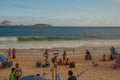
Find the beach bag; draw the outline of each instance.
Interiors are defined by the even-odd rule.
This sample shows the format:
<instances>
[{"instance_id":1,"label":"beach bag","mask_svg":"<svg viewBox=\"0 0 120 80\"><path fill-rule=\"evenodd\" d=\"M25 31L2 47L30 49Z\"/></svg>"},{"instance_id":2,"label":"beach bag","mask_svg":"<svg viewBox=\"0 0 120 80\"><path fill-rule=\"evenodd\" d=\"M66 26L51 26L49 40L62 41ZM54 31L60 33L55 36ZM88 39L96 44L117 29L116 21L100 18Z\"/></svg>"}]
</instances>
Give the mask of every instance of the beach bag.
<instances>
[{"instance_id":1,"label":"beach bag","mask_svg":"<svg viewBox=\"0 0 120 80\"><path fill-rule=\"evenodd\" d=\"M16 69L15 72L15 76L22 76L22 70L20 69Z\"/></svg>"},{"instance_id":2,"label":"beach bag","mask_svg":"<svg viewBox=\"0 0 120 80\"><path fill-rule=\"evenodd\" d=\"M69 67L70 68L75 68L75 62L70 62Z\"/></svg>"},{"instance_id":3,"label":"beach bag","mask_svg":"<svg viewBox=\"0 0 120 80\"><path fill-rule=\"evenodd\" d=\"M37 61L36 63L36 67L40 67L42 63L40 62L42 61Z\"/></svg>"},{"instance_id":4,"label":"beach bag","mask_svg":"<svg viewBox=\"0 0 120 80\"><path fill-rule=\"evenodd\" d=\"M49 61L48 63L47 61L45 64L46 67L49 67L50 65Z\"/></svg>"}]
</instances>

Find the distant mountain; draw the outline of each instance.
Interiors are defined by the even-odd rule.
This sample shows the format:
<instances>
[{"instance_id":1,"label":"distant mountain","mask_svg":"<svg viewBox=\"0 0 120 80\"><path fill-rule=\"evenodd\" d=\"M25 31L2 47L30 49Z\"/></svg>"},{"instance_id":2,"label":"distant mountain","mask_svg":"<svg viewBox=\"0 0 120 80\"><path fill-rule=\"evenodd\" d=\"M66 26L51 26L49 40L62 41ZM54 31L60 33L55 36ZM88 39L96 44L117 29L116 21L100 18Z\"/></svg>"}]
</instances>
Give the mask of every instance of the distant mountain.
<instances>
[{"instance_id":1,"label":"distant mountain","mask_svg":"<svg viewBox=\"0 0 120 80\"><path fill-rule=\"evenodd\" d=\"M15 24L13 22L5 20L6 21L0 22L0 26L14 26Z\"/></svg>"},{"instance_id":2,"label":"distant mountain","mask_svg":"<svg viewBox=\"0 0 120 80\"><path fill-rule=\"evenodd\" d=\"M4 20L6 21L0 22L0 26L32 26L45 27L52 27L52 25L48 24L36 24L26 25L22 25L24 24L17 25L10 21Z\"/></svg>"},{"instance_id":3,"label":"distant mountain","mask_svg":"<svg viewBox=\"0 0 120 80\"><path fill-rule=\"evenodd\" d=\"M34 24L36 25L31 25L33 26L44 27L52 27L52 25L48 24Z\"/></svg>"}]
</instances>

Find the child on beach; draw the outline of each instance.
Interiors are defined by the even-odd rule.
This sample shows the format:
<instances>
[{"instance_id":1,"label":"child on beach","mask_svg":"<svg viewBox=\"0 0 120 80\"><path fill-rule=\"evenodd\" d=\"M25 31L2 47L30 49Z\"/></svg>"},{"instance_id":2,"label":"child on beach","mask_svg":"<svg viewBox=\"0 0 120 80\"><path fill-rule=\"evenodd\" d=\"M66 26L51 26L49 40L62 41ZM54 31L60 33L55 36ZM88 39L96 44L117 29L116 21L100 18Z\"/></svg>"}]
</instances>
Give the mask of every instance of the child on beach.
<instances>
[{"instance_id":1,"label":"child on beach","mask_svg":"<svg viewBox=\"0 0 120 80\"><path fill-rule=\"evenodd\" d=\"M15 76L14 71L15 73L15 68L12 68L9 76L9 80L16 80L14 74Z\"/></svg>"},{"instance_id":2,"label":"child on beach","mask_svg":"<svg viewBox=\"0 0 120 80\"><path fill-rule=\"evenodd\" d=\"M20 64L16 63L15 74L15 76L16 80L20 80L19 79L22 75L22 71L20 67L19 69L19 65Z\"/></svg>"},{"instance_id":3,"label":"child on beach","mask_svg":"<svg viewBox=\"0 0 120 80\"><path fill-rule=\"evenodd\" d=\"M103 55L103 61L107 60L106 59L106 55L104 53Z\"/></svg>"}]
</instances>

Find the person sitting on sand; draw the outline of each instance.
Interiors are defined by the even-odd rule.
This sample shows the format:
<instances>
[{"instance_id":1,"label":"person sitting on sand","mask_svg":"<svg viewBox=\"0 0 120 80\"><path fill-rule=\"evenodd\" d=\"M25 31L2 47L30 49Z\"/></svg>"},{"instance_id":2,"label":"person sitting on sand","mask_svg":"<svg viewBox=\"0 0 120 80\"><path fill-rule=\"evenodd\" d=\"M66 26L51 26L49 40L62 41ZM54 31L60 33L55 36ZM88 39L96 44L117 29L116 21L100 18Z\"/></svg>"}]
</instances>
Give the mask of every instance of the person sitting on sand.
<instances>
[{"instance_id":1,"label":"person sitting on sand","mask_svg":"<svg viewBox=\"0 0 120 80\"><path fill-rule=\"evenodd\" d=\"M103 55L103 61L107 60L106 59L106 55L104 53Z\"/></svg>"},{"instance_id":2,"label":"person sitting on sand","mask_svg":"<svg viewBox=\"0 0 120 80\"><path fill-rule=\"evenodd\" d=\"M69 65L69 58L67 58L66 61L66 65Z\"/></svg>"},{"instance_id":3,"label":"person sitting on sand","mask_svg":"<svg viewBox=\"0 0 120 80\"><path fill-rule=\"evenodd\" d=\"M15 75L14 71L15 73L15 68L12 68L9 76L9 80L16 80L14 75Z\"/></svg>"},{"instance_id":4,"label":"person sitting on sand","mask_svg":"<svg viewBox=\"0 0 120 80\"><path fill-rule=\"evenodd\" d=\"M68 73L69 77L68 80L77 80L75 76L73 76L73 71L69 70Z\"/></svg>"},{"instance_id":5,"label":"person sitting on sand","mask_svg":"<svg viewBox=\"0 0 120 80\"><path fill-rule=\"evenodd\" d=\"M6 64L6 66L10 68L12 66L13 62L11 60L7 59Z\"/></svg>"},{"instance_id":6,"label":"person sitting on sand","mask_svg":"<svg viewBox=\"0 0 120 80\"><path fill-rule=\"evenodd\" d=\"M62 65L63 63L62 64L62 59L59 59L58 64L58 65Z\"/></svg>"},{"instance_id":7,"label":"person sitting on sand","mask_svg":"<svg viewBox=\"0 0 120 80\"><path fill-rule=\"evenodd\" d=\"M113 55L111 53L110 56L109 60L114 60Z\"/></svg>"},{"instance_id":8,"label":"person sitting on sand","mask_svg":"<svg viewBox=\"0 0 120 80\"><path fill-rule=\"evenodd\" d=\"M91 60L92 59L91 54L87 49L85 53L86 54L85 59L86 60Z\"/></svg>"}]
</instances>

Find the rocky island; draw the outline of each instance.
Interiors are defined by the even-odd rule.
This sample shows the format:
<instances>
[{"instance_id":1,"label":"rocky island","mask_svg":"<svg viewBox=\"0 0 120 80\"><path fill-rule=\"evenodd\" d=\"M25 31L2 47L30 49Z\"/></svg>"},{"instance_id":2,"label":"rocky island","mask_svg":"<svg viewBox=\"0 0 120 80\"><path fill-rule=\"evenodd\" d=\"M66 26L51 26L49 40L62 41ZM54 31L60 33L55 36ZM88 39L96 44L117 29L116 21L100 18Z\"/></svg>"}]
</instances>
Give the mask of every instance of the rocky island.
<instances>
[{"instance_id":1,"label":"rocky island","mask_svg":"<svg viewBox=\"0 0 120 80\"><path fill-rule=\"evenodd\" d=\"M52 27L52 25L48 24L36 24L26 25L22 24L18 25L13 23L13 22L5 20L5 21L0 22L0 26L31 26L44 27Z\"/></svg>"},{"instance_id":2,"label":"rocky island","mask_svg":"<svg viewBox=\"0 0 120 80\"><path fill-rule=\"evenodd\" d=\"M5 20L6 21L0 22L0 26L15 26L15 24L13 22Z\"/></svg>"}]
</instances>

